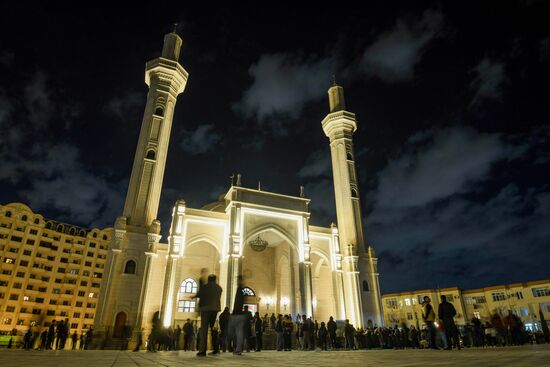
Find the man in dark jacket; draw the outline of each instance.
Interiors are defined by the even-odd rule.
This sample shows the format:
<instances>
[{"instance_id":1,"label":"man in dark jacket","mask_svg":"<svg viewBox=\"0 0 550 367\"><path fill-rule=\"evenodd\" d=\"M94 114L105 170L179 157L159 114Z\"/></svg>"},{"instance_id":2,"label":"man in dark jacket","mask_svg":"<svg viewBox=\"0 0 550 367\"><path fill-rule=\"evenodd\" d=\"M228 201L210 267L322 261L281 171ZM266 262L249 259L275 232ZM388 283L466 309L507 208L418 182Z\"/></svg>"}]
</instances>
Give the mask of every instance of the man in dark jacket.
<instances>
[{"instance_id":1,"label":"man in dark jacket","mask_svg":"<svg viewBox=\"0 0 550 367\"><path fill-rule=\"evenodd\" d=\"M330 340L331 350L335 350L336 348L336 334L337 326L331 315L327 324L327 328Z\"/></svg>"},{"instance_id":2,"label":"man in dark jacket","mask_svg":"<svg viewBox=\"0 0 550 367\"><path fill-rule=\"evenodd\" d=\"M237 287L234 301L232 314L230 318L229 329L229 334L232 342L235 355L241 355L243 350L246 324L248 317L243 308L244 304L243 283L242 275L237 277ZM247 328L250 328L249 324Z\"/></svg>"},{"instance_id":3,"label":"man in dark jacket","mask_svg":"<svg viewBox=\"0 0 550 367\"><path fill-rule=\"evenodd\" d=\"M220 341L219 343L221 348L224 353L229 348L228 342L228 328L229 320L230 316L229 307L225 307L224 311L220 314L219 318L220 336Z\"/></svg>"},{"instance_id":4,"label":"man in dark jacket","mask_svg":"<svg viewBox=\"0 0 550 367\"><path fill-rule=\"evenodd\" d=\"M221 308L220 298L221 300L222 289L216 282L216 276L212 274L208 275L208 283L202 286L197 295L200 299L201 326L200 333L200 349L196 356L206 356L208 329L210 327L212 338L212 343L214 350L211 354L215 354L219 353L219 345L217 341L217 332L214 328L217 315Z\"/></svg>"},{"instance_id":5,"label":"man in dark jacket","mask_svg":"<svg viewBox=\"0 0 550 367\"><path fill-rule=\"evenodd\" d=\"M438 309L438 317L443 326L447 341L448 345L446 349L451 351L453 344L460 351L460 343L458 334L458 330L454 322L454 317L457 313L452 303L448 302L445 295L441 295L441 302Z\"/></svg>"},{"instance_id":6,"label":"man in dark jacket","mask_svg":"<svg viewBox=\"0 0 550 367\"><path fill-rule=\"evenodd\" d=\"M260 352L262 348L263 344L263 325L262 321L258 312L256 312L254 318L254 328L256 340L256 346L255 350L256 352Z\"/></svg>"}]
</instances>

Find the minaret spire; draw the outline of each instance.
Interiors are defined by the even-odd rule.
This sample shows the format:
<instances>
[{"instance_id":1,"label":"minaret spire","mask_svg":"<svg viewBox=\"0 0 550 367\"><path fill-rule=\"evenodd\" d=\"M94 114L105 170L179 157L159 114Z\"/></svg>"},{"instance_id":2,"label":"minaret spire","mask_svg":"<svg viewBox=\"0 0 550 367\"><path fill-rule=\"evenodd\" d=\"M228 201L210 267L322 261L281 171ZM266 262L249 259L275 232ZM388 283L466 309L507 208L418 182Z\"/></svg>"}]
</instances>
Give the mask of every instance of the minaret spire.
<instances>
[{"instance_id":1,"label":"minaret spire","mask_svg":"<svg viewBox=\"0 0 550 367\"><path fill-rule=\"evenodd\" d=\"M364 262L366 255L364 239L359 190L354 158L353 133L358 129L355 114L346 110L343 87L337 84L333 76L333 84L328 90L330 113L322 120L322 127L330 142L338 228L340 242L344 251L344 265L343 269L346 274L344 278L344 287L350 301L346 306L346 313L357 327L363 327L366 323L364 310L373 308L364 306L371 301L366 299L361 290L360 282L372 272L368 270L362 271L363 264L358 261ZM379 288L372 292L372 298L379 304ZM373 283L371 278L368 283Z\"/></svg>"},{"instance_id":2,"label":"minaret spire","mask_svg":"<svg viewBox=\"0 0 550 367\"><path fill-rule=\"evenodd\" d=\"M176 33L172 32L165 35L162 52L162 56L146 63L145 81L149 88L143 119L123 214L131 225L148 227L157 216L158 209L171 128L173 115L177 97L184 89L189 75L178 62L182 40Z\"/></svg>"}]
</instances>

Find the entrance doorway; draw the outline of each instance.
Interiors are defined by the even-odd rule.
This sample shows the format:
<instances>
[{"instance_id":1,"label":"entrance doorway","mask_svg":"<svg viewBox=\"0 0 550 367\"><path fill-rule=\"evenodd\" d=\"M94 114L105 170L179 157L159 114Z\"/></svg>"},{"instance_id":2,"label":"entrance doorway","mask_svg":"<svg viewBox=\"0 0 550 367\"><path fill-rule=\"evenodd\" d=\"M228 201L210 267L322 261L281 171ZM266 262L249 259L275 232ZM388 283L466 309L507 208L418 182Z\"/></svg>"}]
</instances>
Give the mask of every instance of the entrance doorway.
<instances>
[{"instance_id":1,"label":"entrance doorway","mask_svg":"<svg viewBox=\"0 0 550 367\"><path fill-rule=\"evenodd\" d=\"M116 316L113 334L113 338L120 338L124 336L124 328L126 323L127 317L125 312L119 312Z\"/></svg>"},{"instance_id":2,"label":"entrance doorway","mask_svg":"<svg viewBox=\"0 0 550 367\"><path fill-rule=\"evenodd\" d=\"M258 304L256 303L246 303L242 306L248 307L248 311L252 313L253 316L258 310Z\"/></svg>"}]
</instances>

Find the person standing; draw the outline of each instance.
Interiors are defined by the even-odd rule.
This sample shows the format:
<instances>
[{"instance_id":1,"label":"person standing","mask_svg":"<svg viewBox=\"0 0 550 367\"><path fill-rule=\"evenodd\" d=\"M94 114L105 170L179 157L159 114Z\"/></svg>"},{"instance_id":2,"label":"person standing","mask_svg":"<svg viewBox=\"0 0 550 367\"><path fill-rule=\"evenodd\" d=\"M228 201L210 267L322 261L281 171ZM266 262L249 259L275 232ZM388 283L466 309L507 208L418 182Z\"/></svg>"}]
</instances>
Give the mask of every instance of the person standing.
<instances>
[{"instance_id":1,"label":"person standing","mask_svg":"<svg viewBox=\"0 0 550 367\"><path fill-rule=\"evenodd\" d=\"M48 332L47 342L46 349L50 349L50 351L53 347L53 343L55 338L56 320L53 320L49 327Z\"/></svg>"},{"instance_id":2,"label":"person standing","mask_svg":"<svg viewBox=\"0 0 550 367\"><path fill-rule=\"evenodd\" d=\"M345 337L346 347L352 350L356 349L354 339L355 329L351 323L350 325L349 319L346 319L345 322L344 333Z\"/></svg>"},{"instance_id":3,"label":"person standing","mask_svg":"<svg viewBox=\"0 0 550 367\"><path fill-rule=\"evenodd\" d=\"M219 340L220 347L223 352L226 352L229 346L228 343L228 330L229 320L230 316L229 307L225 307L223 312L220 314L219 318L220 338L220 342Z\"/></svg>"},{"instance_id":4,"label":"person standing","mask_svg":"<svg viewBox=\"0 0 550 367\"><path fill-rule=\"evenodd\" d=\"M292 335L294 328L291 315L290 314L283 316L282 326L283 324L283 341L284 351L291 351L292 349Z\"/></svg>"},{"instance_id":5,"label":"person standing","mask_svg":"<svg viewBox=\"0 0 550 367\"><path fill-rule=\"evenodd\" d=\"M440 321L443 325L443 327L447 341L447 347L444 349L451 350L453 346L460 350L460 342L458 334L458 330L456 326L454 321L454 317L457 313L452 303L448 302L446 296L442 295L438 310L438 317Z\"/></svg>"},{"instance_id":6,"label":"person standing","mask_svg":"<svg viewBox=\"0 0 550 367\"><path fill-rule=\"evenodd\" d=\"M436 329L434 324L436 315L433 308L430 303L431 301L428 296L424 296L424 301L422 304L422 317L427 326L429 341L430 348L434 349L438 349L436 345Z\"/></svg>"},{"instance_id":7,"label":"person standing","mask_svg":"<svg viewBox=\"0 0 550 367\"><path fill-rule=\"evenodd\" d=\"M80 350L84 350L85 344L85 334L83 331L80 336L80 343L79 348Z\"/></svg>"},{"instance_id":8,"label":"person standing","mask_svg":"<svg viewBox=\"0 0 550 367\"><path fill-rule=\"evenodd\" d=\"M233 355L241 355L243 350L245 333L245 328L250 326L246 325L248 317L243 308L244 304L243 281L241 274L237 278L237 288L235 293L234 306L230 319L229 328L229 335L233 345Z\"/></svg>"},{"instance_id":9,"label":"person standing","mask_svg":"<svg viewBox=\"0 0 550 367\"><path fill-rule=\"evenodd\" d=\"M32 348L32 332L30 328L29 328L27 332L25 333L24 338L24 349L29 350Z\"/></svg>"},{"instance_id":10,"label":"person standing","mask_svg":"<svg viewBox=\"0 0 550 367\"><path fill-rule=\"evenodd\" d=\"M143 341L143 332L144 328L142 328L138 333L137 338L137 342L136 346L133 351L134 352L139 352L141 346Z\"/></svg>"},{"instance_id":11,"label":"person standing","mask_svg":"<svg viewBox=\"0 0 550 367\"><path fill-rule=\"evenodd\" d=\"M86 333L85 348L83 349L88 349L90 346L93 339L93 327L90 327Z\"/></svg>"},{"instance_id":12,"label":"person standing","mask_svg":"<svg viewBox=\"0 0 550 367\"><path fill-rule=\"evenodd\" d=\"M328 332L324 322L321 322L320 326L318 330L318 344L321 350L327 350L327 334Z\"/></svg>"},{"instance_id":13,"label":"person standing","mask_svg":"<svg viewBox=\"0 0 550 367\"><path fill-rule=\"evenodd\" d=\"M44 330L43 330L40 336L40 341L39 350L43 350L47 349L48 337L48 330L46 329Z\"/></svg>"},{"instance_id":14,"label":"person standing","mask_svg":"<svg viewBox=\"0 0 550 367\"><path fill-rule=\"evenodd\" d=\"M256 346L255 350L256 352L260 352L263 346L263 323L260 317L259 312L256 312L254 318L254 327L256 339Z\"/></svg>"},{"instance_id":15,"label":"person standing","mask_svg":"<svg viewBox=\"0 0 550 367\"><path fill-rule=\"evenodd\" d=\"M193 342L192 342L194 331L193 325L190 320L191 319L187 319L185 324L184 325L183 329L184 335L184 351L192 350L193 346Z\"/></svg>"},{"instance_id":16,"label":"person standing","mask_svg":"<svg viewBox=\"0 0 550 367\"><path fill-rule=\"evenodd\" d=\"M178 324L174 331L174 335L173 350L179 350L179 342L182 330L180 326Z\"/></svg>"},{"instance_id":17,"label":"person standing","mask_svg":"<svg viewBox=\"0 0 550 367\"><path fill-rule=\"evenodd\" d=\"M279 314L276 322L275 322L276 342L276 350L281 352L284 348L286 351L284 336L284 329L283 318L281 314Z\"/></svg>"},{"instance_id":18,"label":"person standing","mask_svg":"<svg viewBox=\"0 0 550 367\"><path fill-rule=\"evenodd\" d=\"M78 336L76 330L75 330L71 336L72 346L71 344L71 349L74 350L76 349L76 345L78 340Z\"/></svg>"},{"instance_id":19,"label":"person standing","mask_svg":"<svg viewBox=\"0 0 550 367\"><path fill-rule=\"evenodd\" d=\"M336 348L336 334L337 326L335 321L334 321L332 316L331 315L327 324L327 328L330 341L331 349L331 350L335 350Z\"/></svg>"},{"instance_id":20,"label":"person standing","mask_svg":"<svg viewBox=\"0 0 550 367\"><path fill-rule=\"evenodd\" d=\"M206 356L208 329L211 330L213 350L212 354L219 354L219 345L217 339L217 330L214 328L218 312L221 310L221 305L220 301L222 292L222 288L216 283L216 276L212 274L209 275L207 284L202 286L197 295L200 299L201 326L200 333L200 349L196 356Z\"/></svg>"}]
</instances>

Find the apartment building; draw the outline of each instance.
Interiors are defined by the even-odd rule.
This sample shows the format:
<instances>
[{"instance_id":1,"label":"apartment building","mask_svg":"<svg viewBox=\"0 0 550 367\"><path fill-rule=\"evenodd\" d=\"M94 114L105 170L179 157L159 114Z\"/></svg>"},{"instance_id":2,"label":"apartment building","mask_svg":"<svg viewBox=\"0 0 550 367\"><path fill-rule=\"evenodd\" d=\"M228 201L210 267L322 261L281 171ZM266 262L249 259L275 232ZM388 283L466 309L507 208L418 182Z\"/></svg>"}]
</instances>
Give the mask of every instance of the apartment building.
<instances>
[{"instance_id":1,"label":"apartment building","mask_svg":"<svg viewBox=\"0 0 550 367\"><path fill-rule=\"evenodd\" d=\"M111 228L103 229L88 229L45 218L22 203L12 203L0 206L0 334L7 334L15 330L20 334L32 327L34 332L40 332L49 326L53 320L70 319L70 333L76 331L79 335L93 324L101 282L107 255L108 245L113 233Z\"/></svg>"},{"instance_id":2,"label":"apartment building","mask_svg":"<svg viewBox=\"0 0 550 367\"><path fill-rule=\"evenodd\" d=\"M387 294L382 296L383 310L386 325L391 326L395 325L422 326L421 303L425 295L429 296L436 311L442 294L446 296L448 301L453 304L457 312L455 319L458 325L464 325L475 317L483 321L488 321L491 314L498 313L502 315L507 315L509 311L521 318L527 328L531 330L541 330L541 313L547 323L550 318L550 279L536 281L464 290L456 287L433 290L433 289Z\"/></svg>"}]
</instances>

